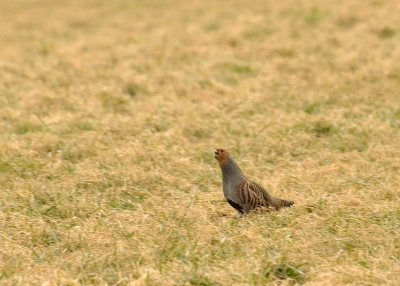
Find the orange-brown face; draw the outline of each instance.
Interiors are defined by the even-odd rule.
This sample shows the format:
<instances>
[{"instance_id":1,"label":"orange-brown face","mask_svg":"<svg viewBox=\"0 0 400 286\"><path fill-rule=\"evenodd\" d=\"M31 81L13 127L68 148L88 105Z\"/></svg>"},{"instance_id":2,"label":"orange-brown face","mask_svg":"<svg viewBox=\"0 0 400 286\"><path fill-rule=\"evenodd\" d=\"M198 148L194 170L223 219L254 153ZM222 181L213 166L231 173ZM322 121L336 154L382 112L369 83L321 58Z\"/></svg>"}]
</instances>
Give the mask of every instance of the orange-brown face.
<instances>
[{"instance_id":1,"label":"orange-brown face","mask_svg":"<svg viewBox=\"0 0 400 286\"><path fill-rule=\"evenodd\" d=\"M218 161L218 162L221 167L225 164L228 159L229 152L224 149L215 149L214 152L214 156Z\"/></svg>"}]
</instances>

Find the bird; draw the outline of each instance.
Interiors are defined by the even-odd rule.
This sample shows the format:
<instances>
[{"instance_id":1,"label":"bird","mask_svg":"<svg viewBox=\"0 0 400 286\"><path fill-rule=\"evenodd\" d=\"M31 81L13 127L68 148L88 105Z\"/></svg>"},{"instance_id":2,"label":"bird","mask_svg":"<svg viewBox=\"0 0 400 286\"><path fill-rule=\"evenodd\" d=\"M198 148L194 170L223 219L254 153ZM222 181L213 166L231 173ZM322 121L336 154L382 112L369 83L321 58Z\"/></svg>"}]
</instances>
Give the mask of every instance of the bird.
<instances>
[{"instance_id":1,"label":"bird","mask_svg":"<svg viewBox=\"0 0 400 286\"><path fill-rule=\"evenodd\" d=\"M231 206L238 211L237 218L241 218L243 214L247 214L252 210L262 207L269 208L267 207L272 207L278 210L283 207L291 207L294 203L293 201L276 198L269 194L263 187L247 178L242 171L229 152L224 149L214 149L214 157L218 162L222 172L222 185L224 197Z\"/></svg>"}]
</instances>

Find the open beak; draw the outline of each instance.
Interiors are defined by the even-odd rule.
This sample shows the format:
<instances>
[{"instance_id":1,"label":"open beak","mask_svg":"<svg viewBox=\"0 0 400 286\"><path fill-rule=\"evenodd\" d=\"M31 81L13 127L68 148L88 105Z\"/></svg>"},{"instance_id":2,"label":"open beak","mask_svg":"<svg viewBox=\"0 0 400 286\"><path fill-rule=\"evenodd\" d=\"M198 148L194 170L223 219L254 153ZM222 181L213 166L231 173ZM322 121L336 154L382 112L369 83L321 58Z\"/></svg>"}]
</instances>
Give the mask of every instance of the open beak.
<instances>
[{"instance_id":1,"label":"open beak","mask_svg":"<svg viewBox=\"0 0 400 286\"><path fill-rule=\"evenodd\" d=\"M214 149L216 150L212 150L214 151L214 157L218 156L218 150Z\"/></svg>"}]
</instances>

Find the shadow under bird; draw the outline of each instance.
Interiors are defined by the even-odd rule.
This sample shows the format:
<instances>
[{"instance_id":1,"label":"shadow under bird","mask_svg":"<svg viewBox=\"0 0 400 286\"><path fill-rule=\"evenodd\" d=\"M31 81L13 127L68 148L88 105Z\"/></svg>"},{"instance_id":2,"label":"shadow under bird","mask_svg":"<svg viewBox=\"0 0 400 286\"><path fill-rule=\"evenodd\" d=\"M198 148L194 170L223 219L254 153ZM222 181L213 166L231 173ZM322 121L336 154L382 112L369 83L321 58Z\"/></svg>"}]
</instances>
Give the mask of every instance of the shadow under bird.
<instances>
[{"instance_id":1,"label":"shadow under bird","mask_svg":"<svg viewBox=\"0 0 400 286\"><path fill-rule=\"evenodd\" d=\"M261 207L266 207L264 208L272 207L278 210L282 207L290 207L295 203L292 201L276 198L269 194L263 187L247 178L243 173L238 165L228 151L223 149L214 149L214 156L217 160L222 171L222 184L224 196L229 204L238 211L237 216L239 219L243 214L247 214L251 210Z\"/></svg>"}]
</instances>

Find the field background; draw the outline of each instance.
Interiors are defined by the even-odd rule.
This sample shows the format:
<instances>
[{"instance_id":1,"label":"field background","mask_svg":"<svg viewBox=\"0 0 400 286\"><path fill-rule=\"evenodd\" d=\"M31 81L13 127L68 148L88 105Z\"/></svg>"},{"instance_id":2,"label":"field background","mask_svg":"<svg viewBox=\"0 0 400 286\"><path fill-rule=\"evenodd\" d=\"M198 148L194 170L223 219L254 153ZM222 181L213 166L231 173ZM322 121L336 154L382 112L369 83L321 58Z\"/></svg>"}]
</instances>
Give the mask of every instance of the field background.
<instances>
[{"instance_id":1,"label":"field background","mask_svg":"<svg viewBox=\"0 0 400 286\"><path fill-rule=\"evenodd\" d=\"M266 285L400 285L400 6L397 0L281 1L197 0L85 1L13 0L0 3L0 285ZM233 209L223 199L219 166L213 157L213 148L227 148L250 178L265 186L274 196L295 200L295 207L268 214L252 213L238 220Z\"/></svg>"}]
</instances>

